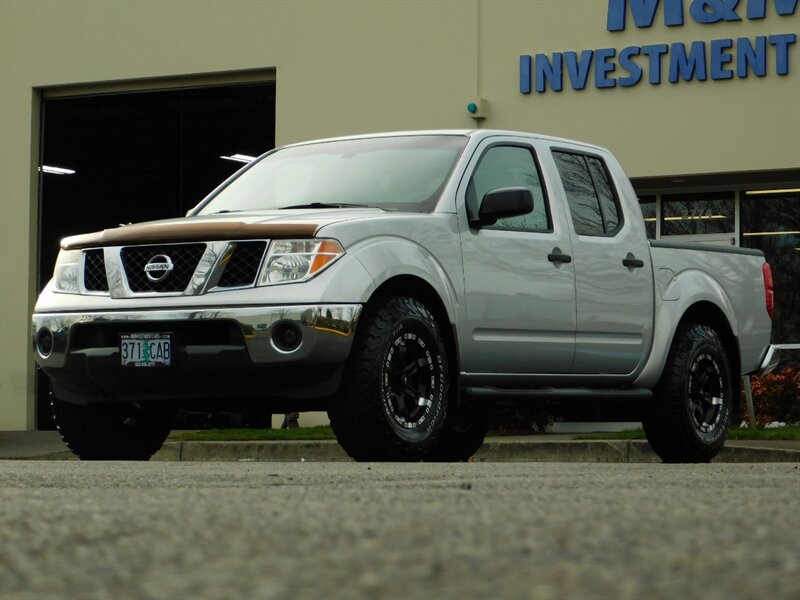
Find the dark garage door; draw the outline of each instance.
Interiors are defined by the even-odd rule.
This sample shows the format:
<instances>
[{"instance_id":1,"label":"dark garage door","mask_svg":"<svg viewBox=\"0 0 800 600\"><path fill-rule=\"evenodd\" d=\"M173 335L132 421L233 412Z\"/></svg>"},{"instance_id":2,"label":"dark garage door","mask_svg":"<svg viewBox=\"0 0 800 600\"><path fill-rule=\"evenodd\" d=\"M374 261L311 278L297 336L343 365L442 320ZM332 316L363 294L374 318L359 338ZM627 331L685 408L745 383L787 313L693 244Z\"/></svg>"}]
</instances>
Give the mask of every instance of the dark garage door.
<instances>
[{"instance_id":1,"label":"dark garage door","mask_svg":"<svg viewBox=\"0 0 800 600\"><path fill-rule=\"evenodd\" d=\"M51 277L61 237L113 227L118 224L181 216L242 164L221 157L236 154L256 156L274 147L275 117L275 83L255 84L44 99L42 107L42 165L62 170L60 175L44 168L40 177L39 265L38 281L40 290ZM51 428L47 380L40 374L37 383L37 423L39 428Z\"/></svg>"}]
</instances>

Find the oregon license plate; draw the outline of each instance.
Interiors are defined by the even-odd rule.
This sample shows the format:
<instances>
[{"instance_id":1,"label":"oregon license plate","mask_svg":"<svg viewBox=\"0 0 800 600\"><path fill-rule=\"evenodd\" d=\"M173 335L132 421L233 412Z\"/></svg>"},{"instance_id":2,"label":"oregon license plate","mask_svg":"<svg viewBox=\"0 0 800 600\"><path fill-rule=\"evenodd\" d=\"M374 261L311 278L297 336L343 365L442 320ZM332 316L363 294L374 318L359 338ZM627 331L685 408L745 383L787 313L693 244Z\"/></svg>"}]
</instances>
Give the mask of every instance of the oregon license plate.
<instances>
[{"instance_id":1,"label":"oregon license plate","mask_svg":"<svg viewBox=\"0 0 800 600\"><path fill-rule=\"evenodd\" d=\"M120 338L120 354L122 366L141 367L169 367L172 363L172 333L121 333Z\"/></svg>"}]
</instances>

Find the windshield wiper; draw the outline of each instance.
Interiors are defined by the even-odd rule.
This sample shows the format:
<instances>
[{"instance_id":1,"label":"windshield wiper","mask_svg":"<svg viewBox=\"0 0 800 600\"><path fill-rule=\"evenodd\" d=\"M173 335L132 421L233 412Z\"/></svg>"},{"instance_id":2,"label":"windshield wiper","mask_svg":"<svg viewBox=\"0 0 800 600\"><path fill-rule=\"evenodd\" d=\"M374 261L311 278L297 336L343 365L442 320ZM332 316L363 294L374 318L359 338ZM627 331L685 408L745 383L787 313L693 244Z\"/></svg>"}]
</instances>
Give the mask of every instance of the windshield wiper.
<instances>
[{"instance_id":1,"label":"windshield wiper","mask_svg":"<svg viewBox=\"0 0 800 600\"><path fill-rule=\"evenodd\" d=\"M232 209L234 210L228 209L224 209L222 210L216 211L216 212L212 214L225 214L238 212L242 212L242 210L238 209Z\"/></svg>"},{"instance_id":2,"label":"windshield wiper","mask_svg":"<svg viewBox=\"0 0 800 600\"><path fill-rule=\"evenodd\" d=\"M369 205L361 204L335 203L312 202L312 203L292 205L288 206L280 207L281 210L288 209L298 209L309 208L313 209L336 208L361 207L372 208L378 208Z\"/></svg>"}]
</instances>

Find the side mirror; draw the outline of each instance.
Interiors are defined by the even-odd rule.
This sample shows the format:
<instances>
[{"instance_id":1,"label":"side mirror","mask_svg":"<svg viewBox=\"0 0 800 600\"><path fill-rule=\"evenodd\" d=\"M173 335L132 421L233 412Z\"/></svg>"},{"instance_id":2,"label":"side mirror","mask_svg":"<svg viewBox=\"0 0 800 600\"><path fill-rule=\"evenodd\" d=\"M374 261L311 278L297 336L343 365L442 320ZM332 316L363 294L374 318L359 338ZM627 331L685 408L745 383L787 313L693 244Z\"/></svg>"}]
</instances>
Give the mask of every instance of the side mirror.
<instances>
[{"instance_id":1,"label":"side mirror","mask_svg":"<svg viewBox=\"0 0 800 600\"><path fill-rule=\"evenodd\" d=\"M528 214L534 209L534 203L532 193L528 188L520 187L510 187L497 189L487 192L484 196L479 211L478 219L473 221L472 225L494 225L498 219Z\"/></svg>"}]
</instances>

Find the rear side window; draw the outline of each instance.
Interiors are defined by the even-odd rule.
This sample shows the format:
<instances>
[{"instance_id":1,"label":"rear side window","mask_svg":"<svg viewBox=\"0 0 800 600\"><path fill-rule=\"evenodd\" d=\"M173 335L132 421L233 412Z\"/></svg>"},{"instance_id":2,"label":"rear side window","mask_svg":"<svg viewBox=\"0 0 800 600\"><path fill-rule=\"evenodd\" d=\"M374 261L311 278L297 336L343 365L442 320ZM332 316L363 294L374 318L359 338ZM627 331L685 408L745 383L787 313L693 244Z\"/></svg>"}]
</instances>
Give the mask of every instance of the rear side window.
<instances>
[{"instance_id":1,"label":"rear side window","mask_svg":"<svg viewBox=\"0 0 800 600\"><path fill-rule=\"evenodd\" d=\"M613 236L622 224L619 207L608 172L602 160L596 157L554 150L553 155L565 190L575 231L580 235L595 236Z\"/></svg>"},{"instance_id":2,"label":"rear side window","mask_svg":"<svg viewBox=\"0 0 800 600\"><path fill-rule=\"evenodd\" d=\"M497 145L489 148L481 158L468 184L466 204L470 219L477 217L481 201L486 193L497 189L511 187L526 187L531 191L534 203L534 209L528 214L500 219L490 229L536 232L545 232L551 229L546 197L532 151L526 147Z\"/></svg>"}]
</instances>

